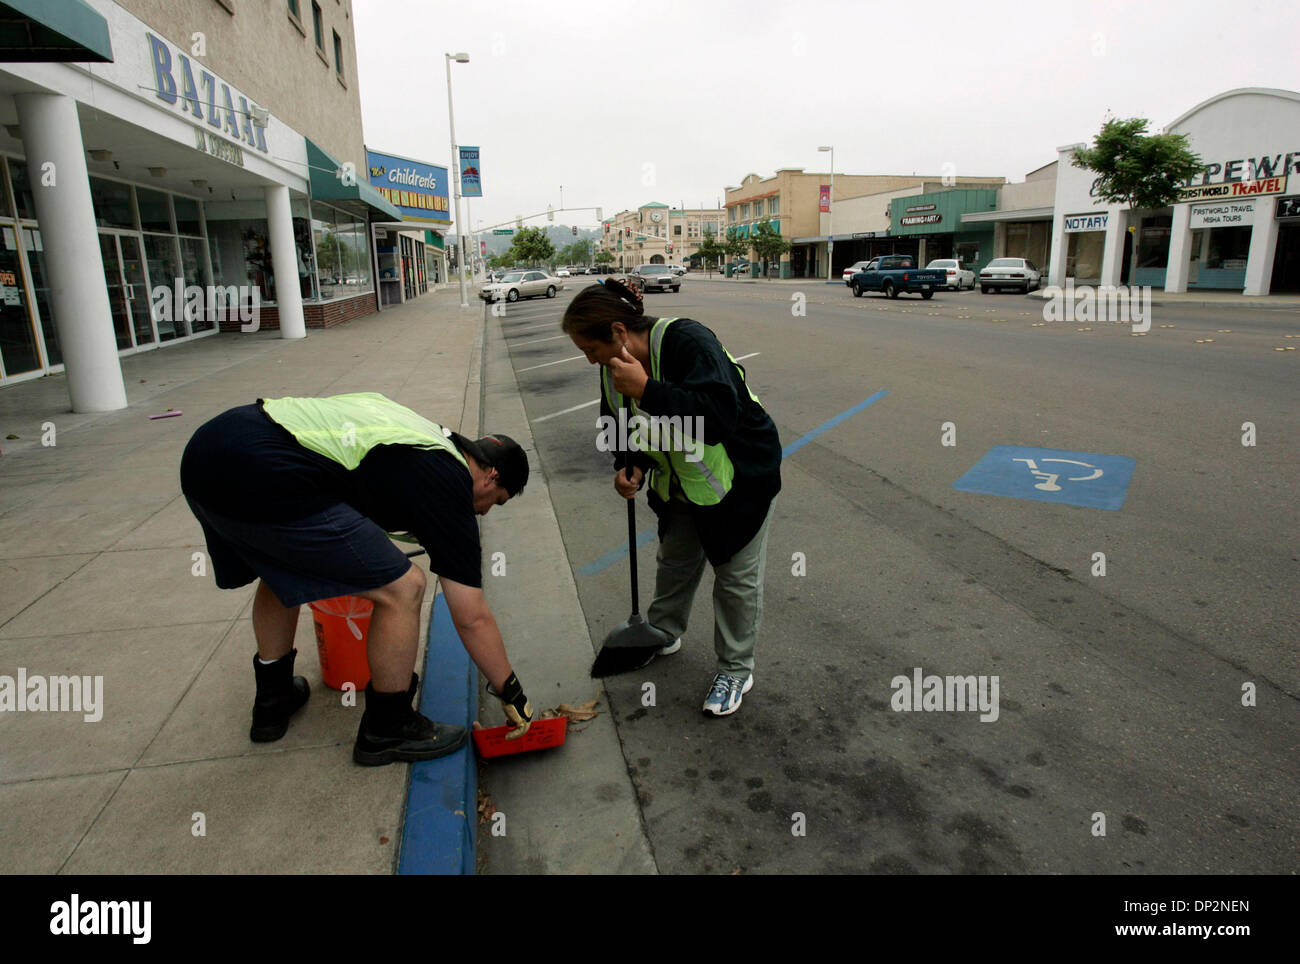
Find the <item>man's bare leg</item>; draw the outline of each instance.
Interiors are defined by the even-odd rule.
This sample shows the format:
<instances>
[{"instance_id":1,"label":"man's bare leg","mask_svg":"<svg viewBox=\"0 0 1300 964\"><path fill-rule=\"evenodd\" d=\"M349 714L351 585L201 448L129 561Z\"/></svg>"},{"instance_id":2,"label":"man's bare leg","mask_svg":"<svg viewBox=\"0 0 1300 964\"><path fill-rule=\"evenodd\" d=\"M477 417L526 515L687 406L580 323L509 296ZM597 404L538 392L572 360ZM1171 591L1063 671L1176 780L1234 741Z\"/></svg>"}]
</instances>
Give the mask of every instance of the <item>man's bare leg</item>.
<instances>
[{"instance_id":1,"label":"man's bare leg","mask_svg":"<svg viewBox=\"0 0 1300 964\"><path fill-rule=\"evenodd\" d=\"M259 657L264 660L273 660L287 655L293 647L293 643L299 617L300 606L285 607L266 583L259 580L253 606L253 625Z\"/></svg>"},{"instance_id":2,"label":"man's bare leg","mask_svg":"<svg viewBox=\"0 0 1300 964\"><path fill-rule=\"evenodd\" d=\"M370 623L367 655L372 678L372 689L378 693L405 692L409 687L418 649L421 610L427 584L425 572L413 564L402 577L381 588L357 594L375 603Z\"/></svg>"}]
</instances>

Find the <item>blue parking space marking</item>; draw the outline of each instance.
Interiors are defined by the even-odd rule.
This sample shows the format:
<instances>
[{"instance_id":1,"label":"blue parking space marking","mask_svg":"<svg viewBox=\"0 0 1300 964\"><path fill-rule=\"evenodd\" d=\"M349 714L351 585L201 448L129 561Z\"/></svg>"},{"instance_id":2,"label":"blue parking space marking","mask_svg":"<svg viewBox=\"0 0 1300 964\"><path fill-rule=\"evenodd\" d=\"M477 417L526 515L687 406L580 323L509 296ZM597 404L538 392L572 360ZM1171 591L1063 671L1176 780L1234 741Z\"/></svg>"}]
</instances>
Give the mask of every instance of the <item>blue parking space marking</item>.
<instances>
[{"instance_id":1,"label":"blue parking space marking","mask_svg":"<svg viewBox=\"0 0 1300 964\"><path fill-rule=\"evenodd\" d=\"M952 485L954 489L975 493L1072 505L1116 511L1122 508L1137 461L1124 456L1016 446L996 446Z\"/></svg>"}]
</instances>

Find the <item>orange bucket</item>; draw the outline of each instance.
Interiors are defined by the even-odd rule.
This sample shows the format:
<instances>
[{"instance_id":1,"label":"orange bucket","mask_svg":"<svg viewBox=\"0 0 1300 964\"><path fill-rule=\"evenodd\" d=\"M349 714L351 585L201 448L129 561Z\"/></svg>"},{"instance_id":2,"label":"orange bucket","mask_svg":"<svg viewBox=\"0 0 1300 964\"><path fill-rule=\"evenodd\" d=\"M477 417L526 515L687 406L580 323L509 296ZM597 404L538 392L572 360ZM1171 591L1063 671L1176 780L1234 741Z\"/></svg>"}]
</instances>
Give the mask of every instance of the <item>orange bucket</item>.
<instances>
[{"instance_id":1,"label":"orange bucket","mask_svg":"<svg viewBox=\"0 0 1300 964\"><path fill-rule=\"evenodd\" d=\"M342 691L346 683L352 683L358 692L363 690L371 679L367 656L367 638L373 603L369 600L353 596L340 596L310 603L313 618L323 682L329 687Z\"/></svg>"}]
</instances>

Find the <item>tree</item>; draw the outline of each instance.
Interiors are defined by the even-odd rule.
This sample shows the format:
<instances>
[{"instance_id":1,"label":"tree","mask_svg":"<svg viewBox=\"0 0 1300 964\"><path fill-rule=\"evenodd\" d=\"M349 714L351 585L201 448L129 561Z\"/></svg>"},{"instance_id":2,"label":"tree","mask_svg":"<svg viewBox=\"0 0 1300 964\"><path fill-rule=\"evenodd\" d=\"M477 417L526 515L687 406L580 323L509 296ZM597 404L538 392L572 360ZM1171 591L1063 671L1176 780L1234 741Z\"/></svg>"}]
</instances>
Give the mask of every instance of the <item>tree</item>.
<instances>
[{"instance_id":1,"label":"tree","mask_svg":"<svg viewBox=\"0 0 1300 964\"><path fill-rule=\"evenodd\" d=\"M554 246L547 236L545 229L538 227L521 229L515 235L511 246L507 253L514 263L525 263L533 265L549 261L555 254Z\"/></svg>"},{"instance_id":2,"label":"tree","mask_svg":"<svg viewBox=\"0 0 1300 964\"><path fill-rule=\"evenodd\" d=\"M594 259L596 264L607 264L613 262L615 258L614 254L610 251L605 249L601 249L596 254Z\"/></svg>"},{"instance_id":3,"label":"tree","mask_svg":"<svg viewBox=\"0 0 1300 964\"><path fill-rule=\"evenodd\" d=\"M706 267L710 270L716 265L719 259L726 255L725 245L718 241L712 232L706 232L698 247L697 254L703 261Z\"/></svg>"},{"instance_id":4,"label":"tree","mask_svg":"<svg viewBox=\"0 0 1300 964\"><path fill-rule=\"evenodd\" d=\"M1149 122L1146 118L1108 119L1094 140L1094 147L1075 150L1073 166L1095 172L1093 193L1108 203L1126 205L1130 230L1134 228L1133 215L1138 209L1151 210L1169 206L1179 201L1182 187L1204 170L1204 162L1187 145L1187 134L1146 134ZM1130 255L1130 279L1137 254L1136 237Z\"/></svg>"},{"instance_id":5,"label":"tree","mask_svg":"<svg viewBox=\"0 0 1300 964\"><path fill-rule=\"evenodd\" d=\"M723 245L725 255L732 258L746 256L750 248L749 240L740 236L737 228L729 228L727 231L726 240Z\"/></svg>"},{"instance_id":6,"label":"tree","mask_svg":"<svg viewBox=\"0 0 1300 964\"><path fill-rule=\"evenodd\" d=\"M763 261L763 275L767 278L769 261L777 259L791 248L790 242L779 234L768 222L760 222L752 231L750 240L757 257Z\"/></svg>"}]
</instances>

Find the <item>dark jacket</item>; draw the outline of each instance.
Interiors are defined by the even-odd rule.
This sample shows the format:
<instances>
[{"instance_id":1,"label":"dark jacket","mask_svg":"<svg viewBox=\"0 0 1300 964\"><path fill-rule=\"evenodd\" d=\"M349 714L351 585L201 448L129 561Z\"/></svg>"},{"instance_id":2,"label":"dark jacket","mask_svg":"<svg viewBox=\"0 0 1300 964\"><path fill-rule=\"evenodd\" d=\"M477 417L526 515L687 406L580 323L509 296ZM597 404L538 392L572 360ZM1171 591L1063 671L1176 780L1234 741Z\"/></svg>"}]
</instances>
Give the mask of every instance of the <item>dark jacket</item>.
<instances>
[{"instance_id":1,"label":"dark jacket","mask_svg":"<svg viewBox=\"0 0 1300 964\"><path fill-rule=\"evenodd\" d=\"M682 318L669 325L662 339L659 379L650 378L637 408L648 415L703 419L704 444L723 444L736 472L731 489L723 500L714 506L691 505L691 511L704 551L713 566L727 562L757 534L781 485L780 470L782 448L776 426L761 405L752 401L741 374L711 330L694 320ZM665 503L652 491L648 501L660 520L659 535L662 540L666 527ZM632 452L632 463L648 472L655 464L645 453ZM602 416L617 416L610 409L602 391L601 400ZM622 469L625 455L617 453L615 467Z\"/></svg>"}]
</instances>

